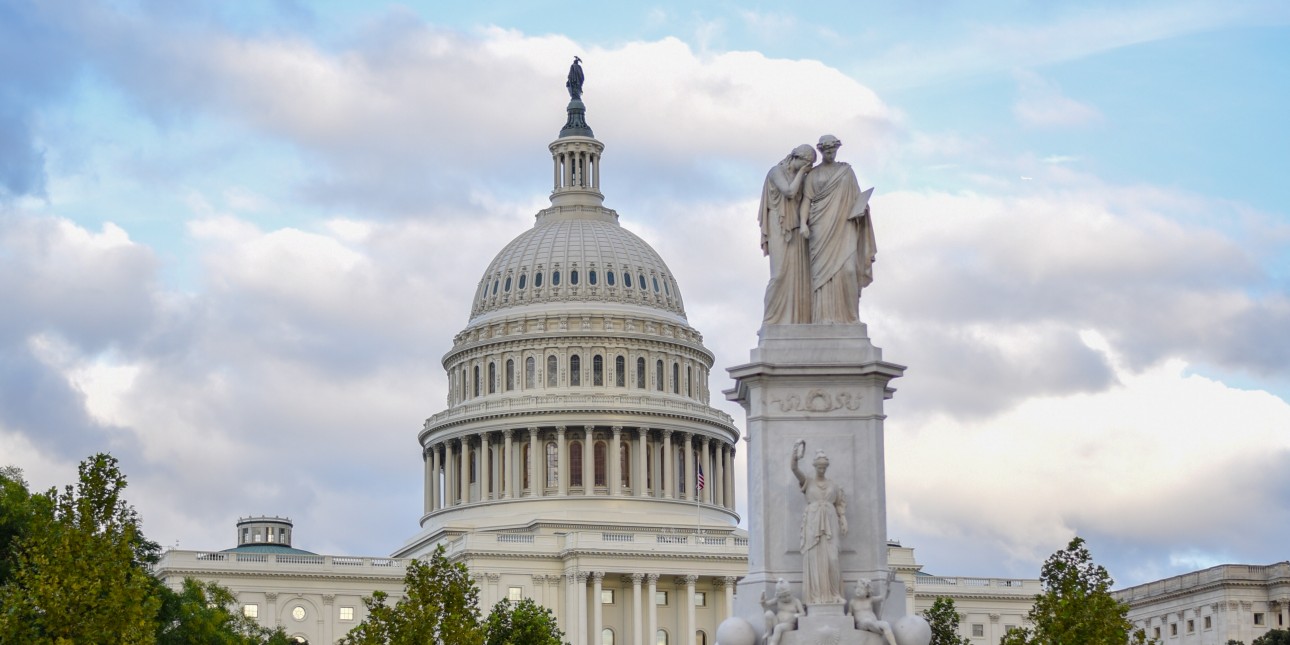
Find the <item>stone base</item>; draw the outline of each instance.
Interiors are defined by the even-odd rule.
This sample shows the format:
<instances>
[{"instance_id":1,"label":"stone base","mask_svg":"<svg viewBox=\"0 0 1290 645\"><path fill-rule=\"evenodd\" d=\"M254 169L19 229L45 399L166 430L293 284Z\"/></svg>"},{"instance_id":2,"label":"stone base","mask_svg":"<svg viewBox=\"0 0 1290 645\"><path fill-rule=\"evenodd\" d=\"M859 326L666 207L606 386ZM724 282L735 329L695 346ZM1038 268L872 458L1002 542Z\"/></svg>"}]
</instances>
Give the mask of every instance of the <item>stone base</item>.
<instances>
[{"instance_id":1,"label":"stone base","mask_svg":"<svg viewBox=\"0 0 1290 645\"><path fill-rule=\"evenodd\" d=\"M784 633L780 641L782 645L887 645L881 636L870 632L856 629L853 620L850 616L823 615L825 616L803 616L798 619L798 630Z\"/></svg>"}]
</instances>

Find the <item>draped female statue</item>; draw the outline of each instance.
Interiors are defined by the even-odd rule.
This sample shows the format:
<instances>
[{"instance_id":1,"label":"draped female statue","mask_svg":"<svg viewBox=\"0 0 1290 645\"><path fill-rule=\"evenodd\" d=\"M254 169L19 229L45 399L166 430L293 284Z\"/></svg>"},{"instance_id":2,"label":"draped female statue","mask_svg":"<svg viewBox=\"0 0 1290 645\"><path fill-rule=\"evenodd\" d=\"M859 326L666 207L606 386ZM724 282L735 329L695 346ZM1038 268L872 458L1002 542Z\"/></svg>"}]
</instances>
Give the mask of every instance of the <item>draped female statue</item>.
<instances>
[{"instance_id":1,"label":"draped female statue","mask_svg":"<svg viewBox=\"0 0 1290 645\"><path fill-rule=\"evenodd\" d=\"M825 477L830 461L823 451L818 451L812 463L815 469L814 477L809 478L798 468L798 462L805 454L805 440L798 440L794 446L791 468L806 499L806 507L802 516L800 549L803 563L802 594L807 605L845 603L841 578L840 543L847 532L845 493L843 489Z\"/></svg>"},{"instance_id":2,"label":"draped female statue","mask_svg":"<svg viewBox=\"0 0 1290 645\"><path fill-rule=\"evenodd\" d=\"M762 251L770 259L770 280L766 288L763 324L803 324L811 322L811 273L808 263L808 245L804 235L801 193L802 184L817 155L808 143L797 147L787 156L768 171L764 184L759 213Z\"/></svg>"},{"instance_id":3,"label":"draped female statue","mask_svg":"<svg viewBox=\"0 0 1290 645\"><path fill-rule=\"evenodd\" d=\"M823 135L817 145L822 157L821 163L810 171L804 184L804 204L808 211L806 223L809 228L809 260L812 296L812 312L810 322L818 324L858 323L858 302L861 290L872 282L872 265L877 251L867 202L872 190L861 192L854 172L849 164L836 161L836 153L842 142L832 135Z\"/></svg>"}]
</instances>

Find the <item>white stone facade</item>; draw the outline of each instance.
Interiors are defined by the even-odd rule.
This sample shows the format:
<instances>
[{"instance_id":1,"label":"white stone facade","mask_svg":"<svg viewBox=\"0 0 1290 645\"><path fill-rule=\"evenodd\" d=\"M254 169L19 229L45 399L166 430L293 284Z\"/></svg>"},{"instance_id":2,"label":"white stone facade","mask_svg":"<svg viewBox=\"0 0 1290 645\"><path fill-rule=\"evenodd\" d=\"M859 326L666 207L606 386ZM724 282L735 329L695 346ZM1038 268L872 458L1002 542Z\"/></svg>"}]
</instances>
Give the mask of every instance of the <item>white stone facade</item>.
<instances>
[{"instance_id":1,"label":"white stone facade","mask_svg":"<svg viewBox=\"0 0 1290 645\"><path fill-rule=\"evenodd\" d=\"M1230 640L1242 641L1248 645L1271 629L1287 629L1290 624L1290 561L1267 565L1222 565L1116 591L1116 598L1130 605L1129 619L1149 636L1158 638L1163 645L1225 645Z\"/></svg>"}]
</instances>

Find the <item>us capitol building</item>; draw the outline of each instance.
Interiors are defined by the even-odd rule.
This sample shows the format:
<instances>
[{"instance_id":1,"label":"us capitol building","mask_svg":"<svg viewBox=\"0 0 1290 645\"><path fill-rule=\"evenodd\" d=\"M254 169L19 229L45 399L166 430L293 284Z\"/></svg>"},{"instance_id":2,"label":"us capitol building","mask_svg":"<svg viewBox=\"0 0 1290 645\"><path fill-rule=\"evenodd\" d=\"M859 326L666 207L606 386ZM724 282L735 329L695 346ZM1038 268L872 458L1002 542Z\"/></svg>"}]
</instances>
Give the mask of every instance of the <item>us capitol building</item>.
<instances>
[{"instance_id":1,"label":"us capitol building","mask_svg":"<svg viewBox=\"0 0 1290 645\"><path fill-rule=\"evenodd\" d=\"M619 224L619 213L605 207L600 187L603 145L588 126L583 102L575 95L567 109L567 123L552 144L551 206L537 213L534 225L501 249L480 278L466 325L443 360L449 382L448 407L427 419L417 437L424 464L424 501L417 533L387 557L321 555L294 548L290 519L262 516L238 520L236 547L222 551L170 550L155 569L164 582L177 588L185 576L215 581L233 590L244 614L269 627L282 626L297 642L334 643L366 617L362 599L377 589L401 598L405 563L443 546L451 560L465 562L478 585L483 612L502 599L530 598L552 610L573 645L709 645L720 622L733 614L735 582L748 572L748 535L738 525L734 464L740 433L730 416L710 406L709 380L714 358L687 320L679 284L657 251ZM963 617L961 632L975 643L997 643L1007 627L1020 625L1039 587L1037 580L937 577L923 574L910 548L888 543L889 566L906 585L906 613L925 610L937 596L953 597Z\"/></svg>"}]
</instances>

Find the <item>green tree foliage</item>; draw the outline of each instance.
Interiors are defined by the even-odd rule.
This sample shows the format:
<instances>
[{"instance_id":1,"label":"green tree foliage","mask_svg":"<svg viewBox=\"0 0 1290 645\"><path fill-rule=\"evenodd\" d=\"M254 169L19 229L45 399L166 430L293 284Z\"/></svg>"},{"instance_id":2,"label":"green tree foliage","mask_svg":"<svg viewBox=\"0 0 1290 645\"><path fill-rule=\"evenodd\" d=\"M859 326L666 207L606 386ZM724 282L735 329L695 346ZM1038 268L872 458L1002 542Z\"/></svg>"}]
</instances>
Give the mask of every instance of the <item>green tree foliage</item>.
<instances>
[{"instance_id":1,"label":"green tree foliage","mask_svg":"<svg viewBox=\"0 0 1290 645\"><path fill-rule=\"evenodd\" d=\"M154 643L155 620L161 601L155 592L157 585L145 567L156 559L159 548L141 535L139 517L120 495L127 484L113 457L101 453L81 463L79 483L63 490L51 489L17 543L12 576L0 591L0 643Z\"/></svg>"},{"instance_id":2,"label":"green tree foliage","mask_svg":"<svg viewBox=\"0 0 1290 645\"><path fill-rule=\"evenodd\" d=\"M438 547L428 561L416 560L409 563L404 581L406 597L391 605L386 603L388 595L379 591L363 601L368 613L367 618L347 634L340 642L346 645L417 645L433 643L445 643L453 645L483 645L485 632L481 623L478 605L478 592L463 563L449 563L442 547Z\"/></svg>"},{"instance_id":3,"label":"green tree foliage","mask_svg":"<svg viewBox=\"0 0 1290 645\"><path fill-rule=\"evenodd\" d=\"M1001 645L1114 645L1145 644L1149 642L1143 630L1134 630L1127 618L1128 606L1116 600L1109 592L1113 582L1105 568L1095 563L1082 538L1075 537L1066 548L1053 554L1045 563L1041 571L1041 582L1045 593L1036 596L1035 604L1027 618L1033 627L1010 630L1001 641Z\"/></svg>"},{"instance_id":4,"label":"green tree foliage","mask_svg":"<svg viewBox=\"0 0 1290 645\"><path fill-rule=\"evenodd\" d=\"M31 494L19 468L12 466L0 467L0 588L10 579L16 566L17 545L21 537L31 534L31 527L38 517L49 515L51 508L46 497Z\"/></svg>"},{"instance_id":5,"label":"green tree foliage","mask_svg":"<svg viewBox=\"0 0 1290 645\"><path fill-rule=\"evenodd\" d=\"M564 633L558 628L557 620L550 610L535 603L530 599L525 598L513 604L508 600L503 600L494 606L486 621L485 645L562 645Z\"/></svg>"},{"instance_id":6,"label":"green tree foliage","mask_svg":"<svg viewBox=\"0 0 1290 645\"><path fill-rule=\"evenodd\" d=\"M1269 631L1252 642L1252 645L1290 645L1290 630L1279 629L1275 629Z\"/></svg>"},{"instance_id":7,"label":"green tree foliage","mask_svg":"<svg viewBox=\"0 0 1290 645\"><path fill-rule=\"evenodd\" d=\"M952 598L938 596L929 609L921 613L931 627L932 635L930 645L970 645L970 641L966 638L959 635L960 617Z\"/></svg>"},{"instance_id":8,"label":"green tree foliage","mask_svg":"<svg viewBox=\"0 0 1290 645\"><path fill-rule=\"evenodd\" d=\"M215 583L186 578L179 592L175 592L158 583L158 593L162 601L157 623L156 645L187 645L197 643L208 645L286 645L291 642L283 629L271 630L263 627L237 610L236 600L231 591Z\"/></svg>"}]
</instances>

